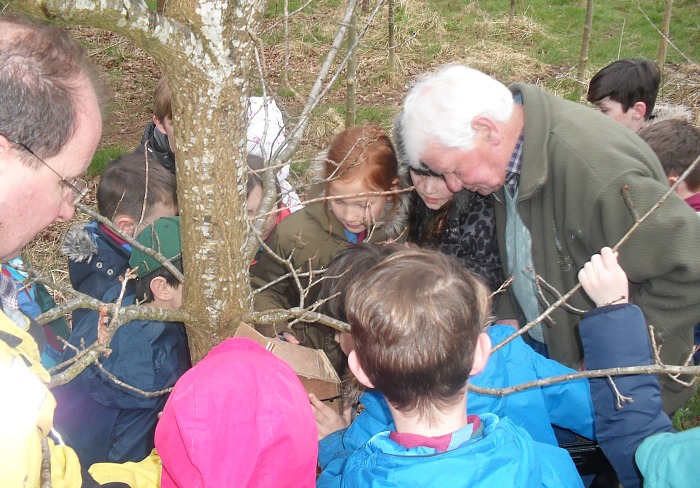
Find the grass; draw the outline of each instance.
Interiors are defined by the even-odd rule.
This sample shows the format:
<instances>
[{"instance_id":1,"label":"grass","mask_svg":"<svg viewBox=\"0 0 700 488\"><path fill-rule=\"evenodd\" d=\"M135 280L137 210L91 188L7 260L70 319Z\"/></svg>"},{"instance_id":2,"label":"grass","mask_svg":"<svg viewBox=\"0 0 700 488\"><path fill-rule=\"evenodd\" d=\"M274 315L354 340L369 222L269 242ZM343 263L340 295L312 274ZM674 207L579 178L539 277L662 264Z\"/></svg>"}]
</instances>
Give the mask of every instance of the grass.
<instances>
[{"instance_id":1,"label":"grass","mask_svg":"<svg viewBox=\"0 0 700 488\"><path fill-rule=\"evenodd\" d=\"M121 145L109 145L111 146L102 147L97 150L87 171L87 176L93 178L102 174L109 162L126 153L133 151L133 148L128 148Z\"/></svg>"},{"instance_id":2,"label":"grass","mask_svg":"<svg viewBox=\"0 0 700 488\"><path fill-rule=\"evenodd\" d=\"M688 401L684 406L677 410L673 418L673 423L675 428L680 431L687 430L696 427L700 427L700 393L698 393Z\"/></svg>"}]
</instances>

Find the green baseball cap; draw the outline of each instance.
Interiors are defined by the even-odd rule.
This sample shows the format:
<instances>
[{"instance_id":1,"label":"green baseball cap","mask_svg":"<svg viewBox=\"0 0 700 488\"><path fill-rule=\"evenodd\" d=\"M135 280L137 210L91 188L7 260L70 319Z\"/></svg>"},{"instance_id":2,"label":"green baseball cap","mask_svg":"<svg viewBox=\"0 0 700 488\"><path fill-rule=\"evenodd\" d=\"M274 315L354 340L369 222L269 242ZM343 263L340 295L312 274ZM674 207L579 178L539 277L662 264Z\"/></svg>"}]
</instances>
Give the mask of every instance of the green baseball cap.
<instances>
[{"instance_id":1,"label":"green baseball cap","mask_svg":"<svg viewBox=\"0 0 700 488\"><path fill-rule=\"evenodd\" d=\"M181 258L180 220L178 216L171 217L160 218L140 232L136 239L141 244L148 248L155 250L172 262ZM133 247L129 263L130 268L134 268L138 266L137 275L140 278L164 266L152 257Z\"/></svg>"}]
</instances>

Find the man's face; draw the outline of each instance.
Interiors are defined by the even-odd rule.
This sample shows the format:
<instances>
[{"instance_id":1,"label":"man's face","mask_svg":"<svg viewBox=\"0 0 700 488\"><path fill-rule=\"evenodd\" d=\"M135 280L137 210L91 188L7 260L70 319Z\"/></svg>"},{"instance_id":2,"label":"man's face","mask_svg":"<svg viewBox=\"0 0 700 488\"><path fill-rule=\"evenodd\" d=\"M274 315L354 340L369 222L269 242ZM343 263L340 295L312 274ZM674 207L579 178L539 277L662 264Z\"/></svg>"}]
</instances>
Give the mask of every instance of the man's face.
<instances>
[{"instance_id":1,"label":"man's face","mask_svg":"<svg viewBox=\"0 0 700 488\"><path fill-rule=\"evenodd\" d=\"M76 116L77 130L57 155L43 159L56 173L52 172L47 166L37 161L30 167L19 158L33 157L21 148L8 142L4 137L0 136L0 180L2 187L0 194L0 260L4 261L16 257L22 249L27 244L40 232L55 221L68 221L74 216L75 209L71 202L74 196L69 188L62 182L56 172L68 180L80 177L85 173L98 144L102 129L102 121L97 99L89 82L85 78L76 92L80 94L75 103L79 111Z\"/></svg>"},{"instance_id":2,"label":"man's face","mask_svg":"<svg viewBox=\"0 0 700 488\"><path fill-rule=\"evenodd\" d=\"M435 173L442 174L449 190L455 193L463 189L478 193L485 196L497 191L504 183L506 175L505 169L507 164L507 158L500 156L498 151L487 143L480 139L475 139L475 144L473 148L468 150L458 149L447 149L437 144L432 144L421 156L422 162Z\"/></svg>"}]
</instances>

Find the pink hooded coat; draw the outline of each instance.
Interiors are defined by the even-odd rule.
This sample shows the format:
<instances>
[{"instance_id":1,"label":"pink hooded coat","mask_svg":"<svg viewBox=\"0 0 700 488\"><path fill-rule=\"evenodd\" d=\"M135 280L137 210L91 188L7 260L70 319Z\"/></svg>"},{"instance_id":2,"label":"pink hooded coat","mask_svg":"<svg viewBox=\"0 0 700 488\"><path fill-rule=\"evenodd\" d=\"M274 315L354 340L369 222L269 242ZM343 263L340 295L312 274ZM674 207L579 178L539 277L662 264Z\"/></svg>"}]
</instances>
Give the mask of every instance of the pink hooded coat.
<instances>
[{"instance_id":1,"label":"pink hooded coat","mask_svg":"<svg viewBox=\"0 0 700 488\"><path fill-rule=\"evenodd\" d=\"M202 361L180 378L170 396L156 430L155 445L163 463L162 488L233 487L315 487L317 456L317 430L313 413L306 392L291 367L258 344L243 338L230 338L214 348Z\"/></svg>"}]
</instances>

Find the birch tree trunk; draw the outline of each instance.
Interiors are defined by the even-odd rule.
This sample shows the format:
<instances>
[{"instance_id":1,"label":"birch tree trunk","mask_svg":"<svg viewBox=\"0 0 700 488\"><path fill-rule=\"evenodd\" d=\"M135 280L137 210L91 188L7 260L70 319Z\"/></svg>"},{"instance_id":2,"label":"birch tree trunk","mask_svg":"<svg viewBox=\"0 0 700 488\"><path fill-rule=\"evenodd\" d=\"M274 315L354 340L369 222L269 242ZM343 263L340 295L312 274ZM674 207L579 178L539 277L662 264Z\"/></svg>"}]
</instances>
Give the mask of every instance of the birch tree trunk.
<instances>
[{"instance_id":1,"label":"birch tree trunk","mask_svg":"<svg viewBox=\"0 0 700 488\"><path fill-rule=\"evenodd\" d=\"M346 97L346 113L345 128L355 125L356 115L356 99L357 77L357 50L353 48L357 39L357 15L353 13L347 36L347 44L350 55L346 69L346 86L347 90Z\"/></svg>"},{"instance_id":2,"label":"birch tree trunk","mask_svg":"<svg viewBox=\"0 0 700 488\"><path fill-rule=\"evenodd\" d=\"M391 71L395 71L396 59L395 27L394 4L394 0L388 0L388 32L389 54L389 68Z\"/></svg>"},{"instance_id":3,"label":"birch tree trunk","mask_svg":"<svg viewBox=\"0 0 700 488\"><path fill-rule=\"evenodd\" d=\"M247 230L244 206L246 175L246 126L249 70L252 64L254 45L252 33L257 31L264 5L262 0L223 1L219 0L168 0L166 16L149 10L144 3L113 0L69 2L61 0L21 1L14 5L37 15L100 28L117 33L133 41L156 60L171 81L178 187L182 234L183 263L185 272L185 307L192 319L186 323L193 362L199 361L214 345L235 333L238 317L250 310L252 301L247 272L250 261L244 252Z\"/></svg>"}]
</instances>

